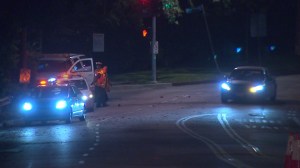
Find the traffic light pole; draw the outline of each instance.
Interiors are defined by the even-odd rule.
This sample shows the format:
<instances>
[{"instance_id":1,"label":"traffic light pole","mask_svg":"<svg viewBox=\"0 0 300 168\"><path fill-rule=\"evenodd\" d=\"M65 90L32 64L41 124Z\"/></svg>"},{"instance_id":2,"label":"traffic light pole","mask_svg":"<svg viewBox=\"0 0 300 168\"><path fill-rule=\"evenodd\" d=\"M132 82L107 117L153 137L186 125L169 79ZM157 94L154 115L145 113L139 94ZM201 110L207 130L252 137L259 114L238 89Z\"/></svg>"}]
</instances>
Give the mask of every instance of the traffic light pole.
<instances>
[{"instance_id":1,"label":"traffic light pole","mask_svg":"<svg viewBox=\"0 0 300 168\"><path fill-rule=\"evenodd\" d=\"M156 16L153 16L152 19L152 39L151 46L152 62L152 77L153 83L157 83L156 76L156 54L154 50L155 45L156 41Z\"/></svg>"}]
</instances>

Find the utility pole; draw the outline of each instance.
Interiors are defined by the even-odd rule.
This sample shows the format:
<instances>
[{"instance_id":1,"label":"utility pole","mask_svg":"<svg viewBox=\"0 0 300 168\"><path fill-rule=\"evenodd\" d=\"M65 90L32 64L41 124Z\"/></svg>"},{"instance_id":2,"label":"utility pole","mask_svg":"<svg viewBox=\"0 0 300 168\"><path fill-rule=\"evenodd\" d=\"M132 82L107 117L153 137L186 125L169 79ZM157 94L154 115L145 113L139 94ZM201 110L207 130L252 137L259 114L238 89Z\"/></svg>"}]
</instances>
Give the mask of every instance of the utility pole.
<instances>
[{"instance_id":1,"label":"utility pole","mask_svg":"<svg viewBox=\"0 0 300 168\"><path fill-rule=\"evenodd\" d=\"M22 68L27 68L28 66L28 61L27 46L27 28L23 28L21 34L21 50L22 64Z\"/></svg>"},{"instance_id":2,"label":"utility pole","mask_svg":"<svg viewBox=\"0 0 300 168\"><path fill-rule=\"evenodd\" d=\"M156 15L152 16L152 39L151 46L152 62L152 79L153 83L157 83L156 74L156 54L154 50L154 49L156 42L156 16L154 16Z\"/></svg>"},{"instance_id":3,"label":"utility pole","mask_svg":"<svg viewBox=\"0 0 300 168\"><path fill-rule=\"evenodd\" d=\"M211 33L208 25L205 9L203 4L201 5L202 7L202 11L205 23L206 31L207 29L208 38L212 54L216 67L217 71L220 72L220 70L217 60L217 55L216 55L212 40L211 35Z\"/></svg>"},{"instance_id":4,"label":"utility pole","mask_svg":"<svg viewBox=\"0 0 300 168\"><path fill-rule=\"evenodd\" d=\"M219 73L221 72L217 61L217 55L216 55L212 39L211 34L208 23L206 15L205 9L203 4L197 7L194 7L193 3L192 5L192 1L189 1L192 7L193 8L188 8L186 9L186 13L190 14L191 13L196 12L200 12L201 10L204 19L205 27L207 32L209 44L212 54L216 68Z\"/></svg>"}]
</instances>

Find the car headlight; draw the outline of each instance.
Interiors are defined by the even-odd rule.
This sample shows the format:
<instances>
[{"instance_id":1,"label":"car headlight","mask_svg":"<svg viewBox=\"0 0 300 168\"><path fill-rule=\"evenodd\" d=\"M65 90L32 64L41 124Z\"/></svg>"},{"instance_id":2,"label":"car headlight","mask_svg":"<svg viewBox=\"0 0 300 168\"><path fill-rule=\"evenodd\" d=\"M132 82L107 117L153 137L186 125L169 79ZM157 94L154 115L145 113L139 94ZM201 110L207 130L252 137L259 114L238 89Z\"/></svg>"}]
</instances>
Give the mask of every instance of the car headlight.
<instances>
[{"instance_id":1,"label":"car headlight","mask_svg":"<svg viewBox=\"0 0 300 168\"><path fill-rule=\"evenodd\" d=\"M257 85L259 86L252 87L248 90L250 91L248 92L255 93L259 91L262 91L264 89L264 85Z\"/></svg>"},{"instance_id":2,"label":"car headlight","mask_svg":"<svg viewBox=\"0 0 300 168\"><path fill-rule=\"evenodd\" d=\"M82 100L85 101L89 98L88 97L84 95L83 97L82 95Z\"/></svg>"},{"instance_id":3,"label":"car headlight","mask_svg":"<svg viewBox=\"0 0 300 168\"><path fill-rule=\"evenodd\" d=\"M22 110L28 111L32 109L32 104L29 102L25 102L22 107L24 109Z\"/></svg>"},{"instance_id":4,"label":"car headlight","mask_svg":"<svg viewBox=\"0 0 300 168\"><path fill-rule=\"evenodd\" d=\"M230 86L226 83L222 83L221 86L222 89L229 91L231 90Z\"/></svg>"},{"instance_id":5,"label":"car headlight","mask_svg":"<svg viewBox=\"0 0 300 168\"><path fill-rule=\"evenodd\" d=\"M59 109L63 109L67 107L67 102L64 100L60 100L62 101L58 101L56 104L56 108Z\"/></svg>"}]
</instances>

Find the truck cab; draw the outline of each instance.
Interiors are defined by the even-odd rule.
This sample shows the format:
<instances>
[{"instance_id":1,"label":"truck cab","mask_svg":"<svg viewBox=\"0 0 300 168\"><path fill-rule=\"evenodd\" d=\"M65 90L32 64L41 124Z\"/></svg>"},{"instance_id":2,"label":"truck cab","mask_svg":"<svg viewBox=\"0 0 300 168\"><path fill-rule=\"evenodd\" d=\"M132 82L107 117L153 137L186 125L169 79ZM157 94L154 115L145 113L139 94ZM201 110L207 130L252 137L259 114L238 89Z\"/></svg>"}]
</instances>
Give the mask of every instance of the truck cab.
<instances>
[{"instance_id":1,"label":"truck cab","mask_svg":"<svg viewBox=\"0 0 300 168\"><path fill-rule=\"evenodd\" d=\"M92 83L94 76L94 67L93 60L94 59L85 57L85 55L81 54L43 54L39 57L38 61L38 65L36 73L36 77L35 77L37 82L42 81L47 81L52 78L56 78L60 76L67 75L79 75L83 77L89 84Z\"/></svg>"}]
</instances>

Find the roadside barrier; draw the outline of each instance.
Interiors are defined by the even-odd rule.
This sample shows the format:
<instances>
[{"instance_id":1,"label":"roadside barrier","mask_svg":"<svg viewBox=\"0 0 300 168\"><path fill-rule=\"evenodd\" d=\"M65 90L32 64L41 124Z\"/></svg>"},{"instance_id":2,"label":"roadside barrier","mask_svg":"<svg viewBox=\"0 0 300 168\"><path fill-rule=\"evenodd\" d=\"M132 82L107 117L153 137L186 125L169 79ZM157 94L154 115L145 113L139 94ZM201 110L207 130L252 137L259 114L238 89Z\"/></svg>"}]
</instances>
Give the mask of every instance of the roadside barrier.
<instances>
[{"instance_id":1,"label":"roadside barrier","mask_svg":"<svg viewBox=\"0 0 300 168\"><path fill-rule=\"evenodd\" d=\"M284 167L287 168L300 168L300 139L299 134L294 134L290 133L288 141L287 148L285 156Z\"/></svg>"}]
</instances>

